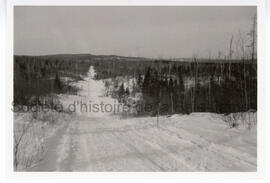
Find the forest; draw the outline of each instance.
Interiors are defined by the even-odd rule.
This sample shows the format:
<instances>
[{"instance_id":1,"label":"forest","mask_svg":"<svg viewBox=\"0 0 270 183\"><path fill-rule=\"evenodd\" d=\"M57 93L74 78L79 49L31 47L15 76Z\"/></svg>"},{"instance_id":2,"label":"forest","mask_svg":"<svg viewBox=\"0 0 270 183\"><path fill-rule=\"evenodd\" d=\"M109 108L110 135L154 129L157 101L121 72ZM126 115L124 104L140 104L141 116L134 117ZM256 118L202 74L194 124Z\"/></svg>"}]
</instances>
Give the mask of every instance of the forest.
<instances>
[{"instance_id":1,"label":"forest","mask_svg":"<svg viewBox=\"0 0 270 183\"><path fill-rule=\"evenodd\" d=\"M252 109L257 110L257 60L210 60L202 62L196 58L191 61L185 62L181 62L166 60L152 60L140 58L130 60L120 59L107 59L107 57L99 57L90 55L81 59L79 54L77 58L73 56L14 56L14 105L35 105L43 103L44 96L61 93L72 93L76 94L77 88L72 87L69 82L80 80L86 75L90 66L94 66L96 73L95 79L99 80L104 79L129 76L137 79L132 89L126 88L120 82L115 88L116 97L123 102L130 96L134 96L136 92L142 94L141 104L147 104L152 106L151 115L181 113L204 112L227 113L245 111ZM72 78L72 80L66 80L62 78Z\"/></svg>"}]
</instances>

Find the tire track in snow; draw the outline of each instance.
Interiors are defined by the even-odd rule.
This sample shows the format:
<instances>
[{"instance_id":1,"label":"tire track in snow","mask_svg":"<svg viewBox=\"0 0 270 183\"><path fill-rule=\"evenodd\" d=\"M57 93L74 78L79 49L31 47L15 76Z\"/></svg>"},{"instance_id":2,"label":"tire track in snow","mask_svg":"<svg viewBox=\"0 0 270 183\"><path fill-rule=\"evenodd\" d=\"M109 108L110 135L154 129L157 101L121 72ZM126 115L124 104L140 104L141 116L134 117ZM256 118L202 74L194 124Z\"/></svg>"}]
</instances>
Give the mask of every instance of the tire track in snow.
<instances>
[{"instance_id":1,"label":"tire track in snow","mask_svg":"<svg viewBox=\"0 0 270 183\"><path fill-rule=\"evenodd\" d=\"M184 129L184 128L176 126L170 126L170 128L162 128L162 130L166 131L171 134L175 135L181 139L185 138L179 134L184 134L188 141L189 141L194 144L194 150L199 150L203 151L204 150L209 152L216 156L221 157L219 158L213 158L209 161L215 161L221 165L230 169L231 167L227 165L236 165L238 169L239 168L244 167L250 167L247 169L254 170L256 169L256 163L254 163L254 161L256 162L256 159L252 158L253 157L245 152L241 152L234 148L212 142L196 134L191 133ZM244 166L237 165L235 164L239 164L240 163L244 164ZM188 152L192 149L187 149ZM221 142L223 139L218 140ZM222 162L220 158L224 160ZM249 160L251 157L251 161ZM176 130L171 130L174 129ZM195 147L197 146L198 148Z\"/></svg>"},{"instance_id":2,"label":"tire track in snow","mask_svg":"<svg viewBox=\"0 0 270 183\"><path fill-rule=\"evenodd\" d=\"M148 131L143 130L139 132L135 130L133 131L126 132L121 134L121 136L119 135L120 140L132 147L142 155L142 157L147 157L147 159L159 167L161 171L176 171L181 168L181 171L189 171L193 169L193 167L187 166L181 158L177 157L174 153L170 152L169 151L158 144L153 142L146 138L144 138L142 134L146 134L148 135L150 134L146 132Z\"/></svg>"}]
</instances>

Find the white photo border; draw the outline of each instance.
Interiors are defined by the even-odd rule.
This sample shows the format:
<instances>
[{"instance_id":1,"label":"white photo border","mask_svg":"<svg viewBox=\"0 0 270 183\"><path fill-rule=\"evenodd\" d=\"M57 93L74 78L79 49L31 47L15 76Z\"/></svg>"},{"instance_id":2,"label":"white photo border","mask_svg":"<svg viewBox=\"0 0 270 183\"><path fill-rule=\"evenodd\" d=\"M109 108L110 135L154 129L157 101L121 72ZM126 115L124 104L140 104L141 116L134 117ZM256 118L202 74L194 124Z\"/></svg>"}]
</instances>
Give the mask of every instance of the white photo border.
<instances>
[{"instance_id":1,"label":"white photo border","mask_svg":"<svg viewBox=\"0 0 270 183\"><path fill-rule=\"evenodd\" d=\"M256 179L263 179L266 173L265 170L265 122L266 109L265 100L265 85L266 43L266 4L265 0L183 0L179 1L175 0L115 0L113 1L107 0L28 0L6 0L6 6L6 58L6 119L5 123L6 127L5 131L6 143L6 175L8 179L24 180L22 179L64 179L68 180L89 179L105 179L109 180L116 179L149 179L154 179L158 180L171 179L175 180L180 179L189 179L204 180L215 179L219 180L234 179L236 178L245 180ZM13 172L13 114L11 110L13 97L13 40L14 36L13 23L13 10L14 6L257 6L258 30L258 102L257 151L257 172L172 172L156 172L100 172L20 172Z\"/></svg>"}]
</instances>

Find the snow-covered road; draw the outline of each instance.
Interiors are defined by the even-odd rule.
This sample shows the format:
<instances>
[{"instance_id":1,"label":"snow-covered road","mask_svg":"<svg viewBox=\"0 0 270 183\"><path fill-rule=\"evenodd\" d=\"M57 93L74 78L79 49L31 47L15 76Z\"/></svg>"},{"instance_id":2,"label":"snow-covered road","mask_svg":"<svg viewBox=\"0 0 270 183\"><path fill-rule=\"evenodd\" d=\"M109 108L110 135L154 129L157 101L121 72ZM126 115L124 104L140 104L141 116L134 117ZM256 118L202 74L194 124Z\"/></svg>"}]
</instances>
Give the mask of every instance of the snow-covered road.
<instances>
[{"instance_id":1,"label":"snow-covered road","mask_svg":"<svg viewBox=\"0 0 270 183\"><path fill-rule=\"evenodd\" d=\"M211 117L215 118L210 114L201 114L198 116L175 116L171 119L166 118L162 118L160 127L157 127L154 118L141 118L130 120L125 120L109 119L82 117L75 121L69 124L59 144L57 152L57 165L56 170L61 171L256 171L256 133L253 131L240 131L228 129L220 120L207 119ZM198 129L191 126L201 122ZM211 121L206 128L207 120ZM189 120L192 120L191 125Z\"/></svg>"},{"instance_id":2,"label":"snow-covered road","mask_svg":"<svg viewBox=\"0 0 270 183\"><path fill-rule=\"evenodd\" d=\"M142 117L126 119L121 119L118 115L105 114L77 113L73 121L67 123L59 132L55 137L50 139L54 151L49 151L41 164L31 169L33 171L256 171L257 161L256 126L250 130L238 129L229 128L220 117L220 115L208 113L194 113L190 115L174 115L170 117L165 116L160 118L159 128L156 126L156 117ZM62 96L64 101L73 100L78 97L97 102L104 101L105 103L112 102L112 99L100 97L102 82L93 80L92 76L79 84L83 90L80 96Z\"/></svg>"}]
</instances>

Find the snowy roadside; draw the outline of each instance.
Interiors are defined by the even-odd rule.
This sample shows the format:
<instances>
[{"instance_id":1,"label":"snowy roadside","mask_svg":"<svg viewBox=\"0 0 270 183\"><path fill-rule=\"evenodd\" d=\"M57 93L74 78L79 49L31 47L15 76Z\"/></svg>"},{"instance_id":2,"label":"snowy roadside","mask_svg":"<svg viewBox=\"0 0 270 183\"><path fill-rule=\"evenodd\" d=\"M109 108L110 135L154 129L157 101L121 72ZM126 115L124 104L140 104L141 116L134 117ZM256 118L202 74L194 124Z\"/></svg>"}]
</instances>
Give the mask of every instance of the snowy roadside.
<instances>
[{"instance_id":1,"label":"snowy roadside","mask_svg":"<svg viewBox=\"0 0 270 183\"><path fill-rule=\"evenodd\" d=\"M70 114L48 111L50 112L39 112L35 113L31 112L14 112L14 169L17 171L23 171L30 168L34 166L42 161L44 156L48 150L46 146L47 141L57 133L59 129L63 128L63 127L70 119Z\"/></svg>"}]
</instances>

